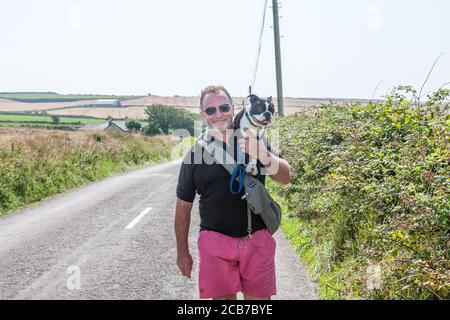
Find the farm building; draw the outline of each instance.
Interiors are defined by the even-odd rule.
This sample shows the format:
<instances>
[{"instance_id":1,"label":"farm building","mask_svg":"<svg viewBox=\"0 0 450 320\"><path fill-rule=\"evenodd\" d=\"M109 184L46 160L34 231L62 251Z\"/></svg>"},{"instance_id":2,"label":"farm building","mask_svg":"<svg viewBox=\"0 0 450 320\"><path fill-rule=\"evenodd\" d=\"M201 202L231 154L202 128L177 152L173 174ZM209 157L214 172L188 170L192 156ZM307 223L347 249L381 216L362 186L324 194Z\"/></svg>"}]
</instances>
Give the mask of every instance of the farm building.
<instances>
[{"instance_id":1,"label":"farm building","mask_svg":"<svg viewBox=\"0 0 450 320\"><path fill-rule=\"evenodd\" d=\"M119 99L100 99L95 101L95 106L102 107L121 107L121 103Z\"/></svg>"},{"instance_id":2,"label":"farm building","mask_svg":"<svg viewBox=\"0 0 450 320\"><path fill-rule=\"evenodd\" d=\"M131 131L126 127L125 122L126 121L118 120L113 120L112 118L108 118L108 120L104 123L100 124L90 123L92 124L87 124L83 126L78 130L83 131L104 131L114 133L127 133Z\"/></svg>"}]
</instances>

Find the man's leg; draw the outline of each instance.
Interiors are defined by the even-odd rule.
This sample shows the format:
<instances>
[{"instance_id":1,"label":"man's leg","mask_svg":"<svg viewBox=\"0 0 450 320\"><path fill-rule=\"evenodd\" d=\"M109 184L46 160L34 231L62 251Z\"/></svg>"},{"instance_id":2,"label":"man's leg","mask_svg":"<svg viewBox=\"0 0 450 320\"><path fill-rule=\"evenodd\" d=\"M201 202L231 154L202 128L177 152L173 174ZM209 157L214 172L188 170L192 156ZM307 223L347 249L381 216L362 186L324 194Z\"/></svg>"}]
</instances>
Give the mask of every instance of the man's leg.
<instances>
[{"instance_id":1,"label":"man's leg","mask_svg":"<svg viewBox=\"0 0 450 320\"><path fill-rule=\"evenodd\" d=\"M238 248L234 241L230 241L232 238L213 231L204 230L199 233L198 243L199 263L199 291L201 299L208 299L216 297L221 300L236 300L236 293L242 290L240 279L238 262L236 258L238 255Z\"/></svg>"},{"instance_id":2,"label":"man's leg","mask_svg":"<svg viewBox=\"0 0 450 320\"><path fill-rule=\"evenodd\" d=\"M250 239L246 241L245 249L241 251L240 265L239 265L244 297L245 300L270 300L272 295L276 295L276 286L275 263L274 259L275 255L276 244L275 240L270 234L266 228L255 232Z\"/></svg>"}]
</instances>

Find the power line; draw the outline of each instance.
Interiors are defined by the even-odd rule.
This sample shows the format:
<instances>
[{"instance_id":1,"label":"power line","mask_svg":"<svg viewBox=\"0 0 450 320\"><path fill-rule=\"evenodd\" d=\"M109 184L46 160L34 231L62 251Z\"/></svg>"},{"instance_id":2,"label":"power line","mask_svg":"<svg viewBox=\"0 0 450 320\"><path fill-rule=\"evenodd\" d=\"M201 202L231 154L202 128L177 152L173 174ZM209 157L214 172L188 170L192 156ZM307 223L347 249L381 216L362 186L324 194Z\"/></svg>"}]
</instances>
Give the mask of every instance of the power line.
<instances>
[{"instance_id":1,"label":"power line","mask_svg":"<svg viewBox=\"0 0 450 320\"><path fill-rule=\"evenodd\" d=\"M265 24L265 20L267 4L267 0L264 0L264 6L260 31L259 36L258 47L256 59L254 69L253 75L251 83L249 90L250 95L255 84L256 77L259 64L259 60L261 51L262 41Z\"/></svg>"},{"instance_id":2,"label":"power line","mask_svg":"<svg viewBox=\"0 0 450 320\"><path fill-rule=\"evenodd\" d=\"M281 54L280 41L279 20L278 7L279 9L278 0L272 0L273 18L274 40L275 54L276 74L277 96L278 113L280 116L284 116L284 106L282 84ZM267 4L267 0L264 0L264 7L261 26L259 37L257 54L253 76L251 83L249 87L249 94L251 94L255 83L257 71L258 70L260 54L264 28L265 24L265 19Z\"/></svg>"}]
</instances>

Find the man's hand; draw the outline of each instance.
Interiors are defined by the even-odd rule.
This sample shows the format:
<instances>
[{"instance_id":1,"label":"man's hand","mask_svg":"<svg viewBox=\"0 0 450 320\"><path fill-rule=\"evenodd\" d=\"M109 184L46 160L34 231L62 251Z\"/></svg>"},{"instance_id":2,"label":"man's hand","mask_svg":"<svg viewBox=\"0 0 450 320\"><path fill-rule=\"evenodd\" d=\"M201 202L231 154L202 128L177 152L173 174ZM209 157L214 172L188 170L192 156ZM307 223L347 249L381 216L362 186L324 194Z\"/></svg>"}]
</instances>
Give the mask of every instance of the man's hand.
<instances>
[{"instance_id":1,"label":"man's hand","mask_svg":"<svg viewBox=\"0 0 450 320\"><path fill-rule=\"evenodd\" d=\"M247 138L243 139L239 139L240 148L251 157L255 159L259 159L261 162L261 159L267 157L268 151L262 139L260 140L257 139L248 128L244 128L245 133L247 134Z\"/></svg>"},{"instance_id":2,"label":"man's hand","mask_svg":"<svg viewBox=\"0 0 450 320\"><path fill-rule=\"evenodd\" d=\"M178 253L177 258L177 265L183 276L185 276L189 278L191 278L191 274L193 265L193 259L189 252L186 252L182 253Z\"/></svg>"},{"instance_id":3,"label":"man's hand","mask_svg":"<svg viewBox=\"0 0 450 320\"><path fill-rule=\"evenodd\" d=\"M245 139L239 139L239 143L242 150L244 150L251 157L259 160L266 170L266 174L270 176L273 180L282 184L286 184L290 183L290 167L286 160L280 158L269 152L264 144L263 140L259 140L251 133L252 132L245 127L245 131L248 137Z\"/></svg>"}]
</instances>

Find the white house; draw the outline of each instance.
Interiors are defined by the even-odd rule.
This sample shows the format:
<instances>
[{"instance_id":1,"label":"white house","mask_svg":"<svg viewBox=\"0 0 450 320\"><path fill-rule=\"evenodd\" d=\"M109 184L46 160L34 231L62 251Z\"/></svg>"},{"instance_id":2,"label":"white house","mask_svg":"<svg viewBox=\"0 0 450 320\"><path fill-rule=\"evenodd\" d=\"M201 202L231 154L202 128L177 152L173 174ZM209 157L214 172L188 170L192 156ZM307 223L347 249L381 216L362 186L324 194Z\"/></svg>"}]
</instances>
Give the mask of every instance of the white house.
<instances>
[{"instance_id":1,"label":"white house","mask_svg":"<svg viewBox=\"0 0 450 320\"><path fill-rule=\"evenodd\" d=\"M87 124L79 128L80 131L104 131L108 132L127 133L131 131L126 127L125 122L126 121L118 120L114 120L110 117L105 123L98 124L90 123L92 124Z\"/></svg>"}]
</instances>

